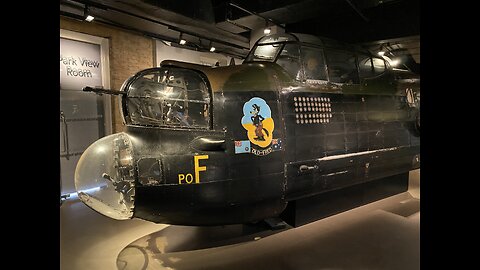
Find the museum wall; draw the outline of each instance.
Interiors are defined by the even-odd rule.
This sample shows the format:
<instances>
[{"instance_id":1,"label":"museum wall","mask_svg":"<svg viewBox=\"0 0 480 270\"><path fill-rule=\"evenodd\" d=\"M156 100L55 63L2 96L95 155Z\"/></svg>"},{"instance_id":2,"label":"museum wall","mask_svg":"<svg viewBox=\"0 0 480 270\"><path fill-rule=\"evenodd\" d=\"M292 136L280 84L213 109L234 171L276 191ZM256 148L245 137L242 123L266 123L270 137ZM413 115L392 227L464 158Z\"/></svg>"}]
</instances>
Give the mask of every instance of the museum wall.
<instances>
[{"instance_id":1,"label":"museum wall","mask_svg":"<svg viewBox=\"0 0 480 270\"><path fill-rule=\"evenodd\" d=\"M92 23L82 22L62 17L60 17L60 28L63 29L82 33L102 37L109 39L110 49L109 47L110 55L109 61L110 63L110 84L112 89L120 89L124 81L131 76L142 69L154 67L154 52L155 40L121 30L117 28L107 26L93 22ZM112 98L112 128L113 133L123 131L124 127L118 106L118 98Z\"/></svg>"}]
</instances>

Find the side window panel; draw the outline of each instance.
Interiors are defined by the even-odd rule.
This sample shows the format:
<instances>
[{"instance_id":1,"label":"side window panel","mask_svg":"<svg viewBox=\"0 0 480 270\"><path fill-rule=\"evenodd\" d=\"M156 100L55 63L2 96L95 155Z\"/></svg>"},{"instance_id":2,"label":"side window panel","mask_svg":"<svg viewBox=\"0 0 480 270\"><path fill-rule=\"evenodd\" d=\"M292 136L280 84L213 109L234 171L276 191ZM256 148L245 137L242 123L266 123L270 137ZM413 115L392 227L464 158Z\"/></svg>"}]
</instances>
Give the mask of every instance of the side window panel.
<instances>
[{"instance_id":1,"label":"side window panel","mask_svg":"<svg viewBox=\"0 0 480 270\"><path fill-rule=\"evenodd\" d=\"M356 65L356 58L354 54L348 52L325 50L329 79L331 82L340 83L349 83L358 84L359 80L358 73Z\"/></svg>"},{"instance_id":2,"label":"side window panel","mask_svg":"<svg viewBox=\"0 0 480 270\"><path fill-rule=\"evenodd\" d=\"M368 78L374 76L372 61L371 57L364 55L359 55L359 69L360 77L363 78Z\"/></svg>"},{"instance_id":3,"label":"side window panel","mask_svg":"<svg viewBox=\"0 0 480 270\"><path fill-rule=\"evenodd\" d=\"M365 55L359 55L359 67L360 77L363 78L369 78L377 76L383 73L386 69L384 60L379 58L367 56Z\"/></svg>"},{"instance_id":4,"label":"side window panel","mask_svg":"<svg viewBox=\"0 0 480 270\"><path fill-rule=\"evenodd\" d=\"M321 49L306 47L302 47L302 56L305 73L305 76L307 80L327 80L326 72L325 67L325 63Z\"/></svg>"},{"instance_id":5,"label":"side window panel","mask_svg":"<svg viewBox=\"0 0 480 270\"><path fill-rule=\"evenodd\" d=\"M374 71L375 75L378 75L384 72L386 68L385 65L385 61L383 59L377 58L373 58L373 63Z\"/></svg>"},{"instance_id":6,"label":"side window panel","mask_svg":"<svg viewBox=\"0 0 480 270\"><path fill-rule=\"evenodd\" d=\"M279 55L276 61L276 63L280 65L283 68L293 77L297 80L301 80L301 69L299 51L299 44L287 43Z\"/></svg>"},{"instance_id":7,"label":"side window panel","mask_svg":"<svg viewBox=\"0 0 480 270\"><path fill-rule=\"evenodd\" d=\"M251 59L249 58L246 60L253 61L268 61L273 62L277 54L282 47L282 43L275 43L277 44L272 44L258 45L255 49L251 57Z\"/></svg>"}]
</instances>

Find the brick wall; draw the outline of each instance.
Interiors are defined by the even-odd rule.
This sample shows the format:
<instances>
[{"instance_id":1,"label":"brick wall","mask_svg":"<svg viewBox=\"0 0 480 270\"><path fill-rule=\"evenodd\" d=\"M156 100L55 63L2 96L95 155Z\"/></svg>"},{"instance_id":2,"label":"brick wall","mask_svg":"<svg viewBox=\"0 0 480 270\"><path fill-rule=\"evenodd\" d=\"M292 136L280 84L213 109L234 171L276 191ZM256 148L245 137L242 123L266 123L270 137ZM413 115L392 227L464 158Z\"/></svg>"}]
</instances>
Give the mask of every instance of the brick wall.
<instances>
[{"instance_id":1,"label":"brick wall","mask_svg":"<svg viewBox=\"0 0 480 270\"><path fill-rule=\"evenodd\" d=\"M104 25L94 22L90 23L77 21L69 18L60 17L60 28L63 29L82 33L101 37L108 38L110 47L109 49L110 55L110 88L119 90L126 79L142 69L149 68L154 66L154 40L129 32L116 28ZM118 106L119 102L117 97L112 98L112 123L113 133L123 131L124 127Z\"/></svg>"}]
</instances>

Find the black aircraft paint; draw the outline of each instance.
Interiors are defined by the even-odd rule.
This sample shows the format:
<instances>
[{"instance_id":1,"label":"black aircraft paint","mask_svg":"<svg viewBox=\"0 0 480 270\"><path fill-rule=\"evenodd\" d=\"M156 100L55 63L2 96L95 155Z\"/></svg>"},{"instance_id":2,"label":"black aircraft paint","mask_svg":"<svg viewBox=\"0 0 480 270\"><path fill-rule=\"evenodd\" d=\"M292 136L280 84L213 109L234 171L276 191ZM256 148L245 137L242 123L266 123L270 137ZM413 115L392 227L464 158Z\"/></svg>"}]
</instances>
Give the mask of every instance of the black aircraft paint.
<instances>
[{"instance_id":1,"label":"black aircraft paint","mask_svg":"<svg viewBox=\"0 0 480 270\"><path fill-rule=\"evenodd\" d=\"M81 200L91 208L107 216L117 219L139 218L160 223L187 225L214 225L252 222L280 215L289 202L315 195L390 176L401 174L420 167L419 77L407 71L395 70L387 63L362 49L328 40L300 34L268 35L259 40L242 65L214 68L173 61L163 61L160 67L141 71L127 80L120 91L86 88L85 91L120 95L122 111L126 125L126 131L105 137L92 144L81 157L76 169L75 184Z\"/></svg>"}]
</instances>

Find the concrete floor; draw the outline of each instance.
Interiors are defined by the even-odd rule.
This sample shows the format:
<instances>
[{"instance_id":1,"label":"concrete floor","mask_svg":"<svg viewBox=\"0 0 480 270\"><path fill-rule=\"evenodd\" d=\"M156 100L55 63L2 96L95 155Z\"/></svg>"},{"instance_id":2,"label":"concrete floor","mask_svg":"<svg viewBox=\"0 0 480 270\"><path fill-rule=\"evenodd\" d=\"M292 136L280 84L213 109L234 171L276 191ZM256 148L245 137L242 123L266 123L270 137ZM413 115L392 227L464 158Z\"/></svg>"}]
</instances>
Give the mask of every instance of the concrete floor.
<instances>
[{"instance_id":1,"label":"concrete floor","mask_svg":"<svg viewBox=\"0 0 480 270\"><path fill-rule=\"evenodd\" d=\"M208 248L194 249L187 241L197 241L199 228L158 224L136 219L124 221L116 221L98 214L77 200L67 201L60 207L61 237L61 269L173 269L177 270L192 269L372 269L420 269L420 190L419 186L420 170L410 172L409 191L360 207L296 228L279 231L272 235L256 234L249 235L250 239L234 244ZM172 249L175 245L189 248Z\"/></svg>"}]
</instances>

